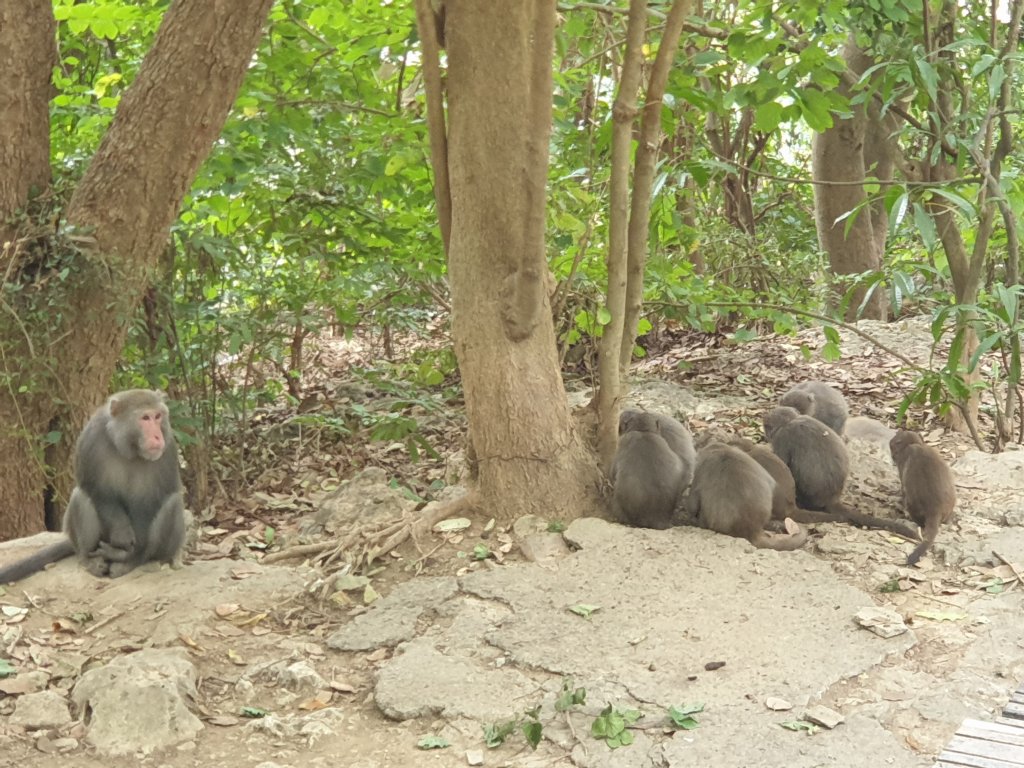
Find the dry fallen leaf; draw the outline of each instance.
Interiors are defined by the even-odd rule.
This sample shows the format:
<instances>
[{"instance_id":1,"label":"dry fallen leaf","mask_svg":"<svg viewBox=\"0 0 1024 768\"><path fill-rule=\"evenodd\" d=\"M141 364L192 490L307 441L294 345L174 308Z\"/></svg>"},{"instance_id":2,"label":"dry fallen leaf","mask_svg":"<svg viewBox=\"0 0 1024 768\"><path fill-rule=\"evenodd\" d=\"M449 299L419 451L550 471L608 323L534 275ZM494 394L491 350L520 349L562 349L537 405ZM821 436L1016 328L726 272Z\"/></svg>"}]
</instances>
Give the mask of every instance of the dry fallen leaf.
<instances>
[{"instance_id":1,"label":"dry fallen leaf","mask_svg":"<svg viewBox=\"0 0 1024 768\"><path fill-rule=\"evenodd\" d=\"M224 603L215 607L215 612L218 617L223 618L231 615L239 610L240 606L234 603Z\"/></svg>"}]
</instances>

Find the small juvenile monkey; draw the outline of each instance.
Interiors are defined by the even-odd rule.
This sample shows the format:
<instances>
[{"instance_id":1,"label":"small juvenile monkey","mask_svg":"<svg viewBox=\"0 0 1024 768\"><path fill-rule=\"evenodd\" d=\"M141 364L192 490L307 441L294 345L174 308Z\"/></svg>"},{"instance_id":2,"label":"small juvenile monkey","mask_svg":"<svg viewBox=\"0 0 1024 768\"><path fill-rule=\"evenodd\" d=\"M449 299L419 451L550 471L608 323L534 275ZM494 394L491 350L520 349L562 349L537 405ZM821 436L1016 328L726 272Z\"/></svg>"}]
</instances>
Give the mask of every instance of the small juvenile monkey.
<instances>
[{"instance_id":1,"label":"small juvenile monkey","mask_svg":"<svg viewBox=\"0 0 1024 768\"><path fill-rule=\"evenodd\" d=\"M76 553L83 566L93 575L117 577L150 560L178 564L185 537L184 508L177 453L163 393L149 390L128 390L115 394L90 418L76 443L76 482L64 518L63 528L67 539L0 570L0 584L16 580L42 569L45 565Z\"/></svg>"},{"instance_id":2,"label":"small juvenile monkey","mask_svg":"<svg viewBox=\"0 0 1024 768\"><path fill-rule=\"evenodd\" d=\"M688 513L703 527L728 535L746 539L756 547L788 551L797 549L805 543L807 535L805 530L784 536L774 537L764 531L764 527L772 517L773 494L775 482L769 473L747 454L738 448L714 441L703 447L698 454L695 473L686 504Z\"/></svg>"},{"instance_id":3,"label":"small juvenile monkey","mask_svg":"<svg viewBox=\"0 0 1024 768\"><path fill-rule=\"evenodd\" d=\"M907 511L912 519L923 528L922 540L907 558L907 565L915 565L935 541L940 525L951 520L956 502L956 493L951 471L939 452L933 447L925 445L920 435L906 430L898 430L890 442L890 452L898 470Z\"/></svg>"},{"instance_id":4,"label":"small juvenile monkey","mask_svg":"<svg viewBox=\"0 0 1024 768\"><path fill-rule=\"evenodd\" d=\"M818 381L805 381L794 386L780 397L780 405L794 408L801 414L810 416L824 423L841 436L848 416L848 408L845 398L839 390L828 384Z\"/></svg>"},{"instance_id":5,"label":"small juvenile monkey","mask_svg":"<svg viewBox=\"0 0 1024 768\"><path fill-rule=\"evenodd\" d=\"M620 437L610 474L614 489L612 501L613 511L617 519L627 525L660 529L671 527L679 498L687 483L688 476L692 476L692 464L688 471L683 460L673 449L662 431L662 417L651 413L629 411L630 417L624 421L620 416Z\"/></svg>"},{"instance_id":6,"label":"small juvenile monkey","mask_svg":"<svg viewBox=\"0 0 1024 768\"><path fill-rule=\"evenodd\" d=\"M780 406L768 413L764 421L765 432L774 452L790 468L796 487L796 502L802 509L823 510L836 522L843 521L871 528L885 529L913 540L919 537L908 526L898 521L881 518L858 512L841 501L841 497L849 471L849 460L846 447L839 435L825 424L810 416L799 414L793 407Z\"/></svg>"},{"instance_id":7,"label":"small juvenile monkey","mask_svg":"<svg viewBox=\"0 0 1024 768\"><path fill-rule=\"evenodd\" d=\"M625 409L620 415L618 432L620 436L633 429L633 425L637 418L646 415L652 416L657 424L658 431L668 444L671 450L682 460L684 468L684 487L689 485L692 479L696 461L696 453L692 434L686 426L668 415L631 409Z\"/></svg>"}]
</instances>

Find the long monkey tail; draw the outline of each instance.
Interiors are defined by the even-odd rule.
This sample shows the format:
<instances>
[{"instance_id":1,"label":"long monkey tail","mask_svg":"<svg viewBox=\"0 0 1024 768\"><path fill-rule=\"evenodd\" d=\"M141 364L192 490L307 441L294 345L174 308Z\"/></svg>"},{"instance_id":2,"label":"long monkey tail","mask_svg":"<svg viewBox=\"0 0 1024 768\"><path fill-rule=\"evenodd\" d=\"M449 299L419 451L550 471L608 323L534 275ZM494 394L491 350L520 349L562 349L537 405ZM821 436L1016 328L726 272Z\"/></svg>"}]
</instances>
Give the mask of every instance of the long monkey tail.
<instances>
[{"instance_id":1,"label":"long monkey tail","mask_svg":"<svg viewBox=\"0 0 1024 768\"><path fill-rule=\"evenodd\" d=\"M47 565L73 555L75 551L70 539L65 539L46 547L25 558L0 569L0 584L17 581L42 570Z\"/></svg>"}]
</instances>

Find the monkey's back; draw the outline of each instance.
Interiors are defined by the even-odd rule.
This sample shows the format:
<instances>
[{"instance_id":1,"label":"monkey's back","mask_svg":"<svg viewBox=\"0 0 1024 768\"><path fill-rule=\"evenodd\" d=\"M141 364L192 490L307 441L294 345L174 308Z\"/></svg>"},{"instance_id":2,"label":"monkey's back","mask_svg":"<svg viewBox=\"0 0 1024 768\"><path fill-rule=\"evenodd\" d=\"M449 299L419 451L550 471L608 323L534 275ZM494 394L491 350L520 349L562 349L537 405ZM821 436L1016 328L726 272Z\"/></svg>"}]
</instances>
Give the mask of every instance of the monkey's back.
<instances>
[{"instance_id":1,"label":"monkey's back","mask_svg":"<svg viewBox=\"0 0 1024 768\"><path fill-rule=\"evenodd\" d=\"M691 509L697 509L699 524L720 533L748 539L770 520L775 481L761 465L742 450L731 446L715 445L704 449L699 454L690 494L692 499Z\"/></svg>"},{"instance_id":2,"label":"monkey's back","mask_svg":"<svg viewBox=\"0 0 1024 768\"><path fill-rule=\"evenodd\" d=\"M613 507L617 518L628 525L661 529L670 527L679 497L685 485L683 462L660 434L642 431L633 431L622 434L612 467L613 495Z\"/></svg>"},{"instance_id":3,"label":"monkey's back","mask_svg":"<svg viewBox=\"0 0 1024 768\"><path fill-rule=\"evenodd\" d=\"M827 503L839 498L843 490L849 469L849 461L846 449L838 435L830 428L812 417L801 415L780 427L771 437L770 441L775 452L789 468L795 482L797 501L801 506L819 510Z\"/></svg>"},{"instance_id":4,"label":"monkey's back","mask_svg":"<svg viewBox=\"0 0 1024 768\"><path fill-rule=\"evenodd\" d=\"M951 470L937 450L921 443L909 445L901 457L899 472L908 514L918 525L925 525L929 515L938 512L939 521L944 523L951 519L956 502L956 492Z\"/></svg>"}]
</instances>

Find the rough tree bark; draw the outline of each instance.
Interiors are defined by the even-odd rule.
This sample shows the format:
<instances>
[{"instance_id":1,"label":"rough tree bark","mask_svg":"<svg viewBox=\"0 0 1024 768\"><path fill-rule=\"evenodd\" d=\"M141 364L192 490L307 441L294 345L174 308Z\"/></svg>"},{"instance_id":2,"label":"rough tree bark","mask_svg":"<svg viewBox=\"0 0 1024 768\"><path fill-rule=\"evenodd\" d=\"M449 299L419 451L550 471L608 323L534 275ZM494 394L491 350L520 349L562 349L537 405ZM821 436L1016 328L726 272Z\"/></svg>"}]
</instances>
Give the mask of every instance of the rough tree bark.
<instances>
[{"instance_id":1,"label":"rough tree bark","mask_svg":"<svg viewBox=\"0 0 1024 768\"><path fill-rule=\"evenodd\" d=\"M20 229L12 217L28 205L30 197L48 191L51 175L49 160L49 107L51 73L57 60L56 27L51 0L24 0L0 4L0 95L0 267L4 268L6 283L9 265L29 244L15 240ZM38 438L46 433L49 420L45 403L14 402L12 394L19 388L8 372L7 352L26 355L29 351L20 336L15 336L15 343L4 349L4 359L0 360L1 396L7 400L6 407L0 407L0 503L0 539L37 529L43 522L43 489L46 484L46 471ZM20 324L8 305L0 311L0 328L15 334L21 333Z\"/></svg>"},{"instance_id":2,"label":"rough tree bark","mask_svg":"<svg viewBox=\"0 0 1024 768\"><path fill-rule=\"evenodd\" d=\"M893 165L889 135L892 129L873 106L852 105L853 114L846 119L835 115L833 127L814 136L812 148L812 171L815 182L815 218L820 246L828 255L832 271L838 275L855 274L881 269L887 232L887 214L880 199L869 203L864 183L869 176L884 182L892 179ZM876 289L861 311L867 289L856 287L845 312L846 320L855 320L859 317L885 320L887 313L884 293ZM859 76L871 63L852 38L847 40L843 53L849 71ZM845 80L839 85L845 96L852 96L850 85ZM854 210L856 215L851 222L850 215Z\"/></svg>"},{"instance_id":3,"label":"rough tree bark","mask_svg":"<svg viewBox=\"0 0 1024 768\"><path fill-rule=\"evenodd\" d=\"M114 119L65 211L68 230L79 250L68 257L73 280L53 280L45 271L23 268L28 248L4 254L5 275L17 274L61 309L45 317L49 325L41 333L48 346L34 349L41 357L19 370L12 386L0 387L0 457L0 539L25 534L43 527L44 487L35 476L29 484L17 480L38 453L39 437L48 430L59 429L63 435L54 465L66 470L71 447L80 425L105 396L124 342L127 325L139 303L184 196L224 124L260 38L272 0L178 0L170 6L140 71L118 106ZM52 11L35 2L0 19L0 57L13 50L3 39L36 41L47 28L45 47L52 46ZM0 344L18 346L22 322L10 317L0 318ZM6 78L0 85L0 103L25 98L28 92ZM39 90L31 97L35 110L45 109L49 95ZM26 394L18 394L19 378L30 386ZM0 165L0 178L10 170Z\"/></svg>"},{"instance_id":4,"label":"rough tree bark","mask_svg":"<svg viewBox=\"0 0 1024 768\"><path fill-rule=\"evenodd\" d=\"M552 90L551 74L555 1L540 0L498 5L468 0L448 0L444 6L443 37L448 53L448 117L446 174L450 181L452 215L448 270L452 296L453 334L464 390L471 442L478 461L477 491L484 510L504 522L527 513L567 519L594 512L600 505L600 476L596 463L573 427L559 370L549 302L550 279L544 249L544 211Z\"/></svg>"}]
</instances>

